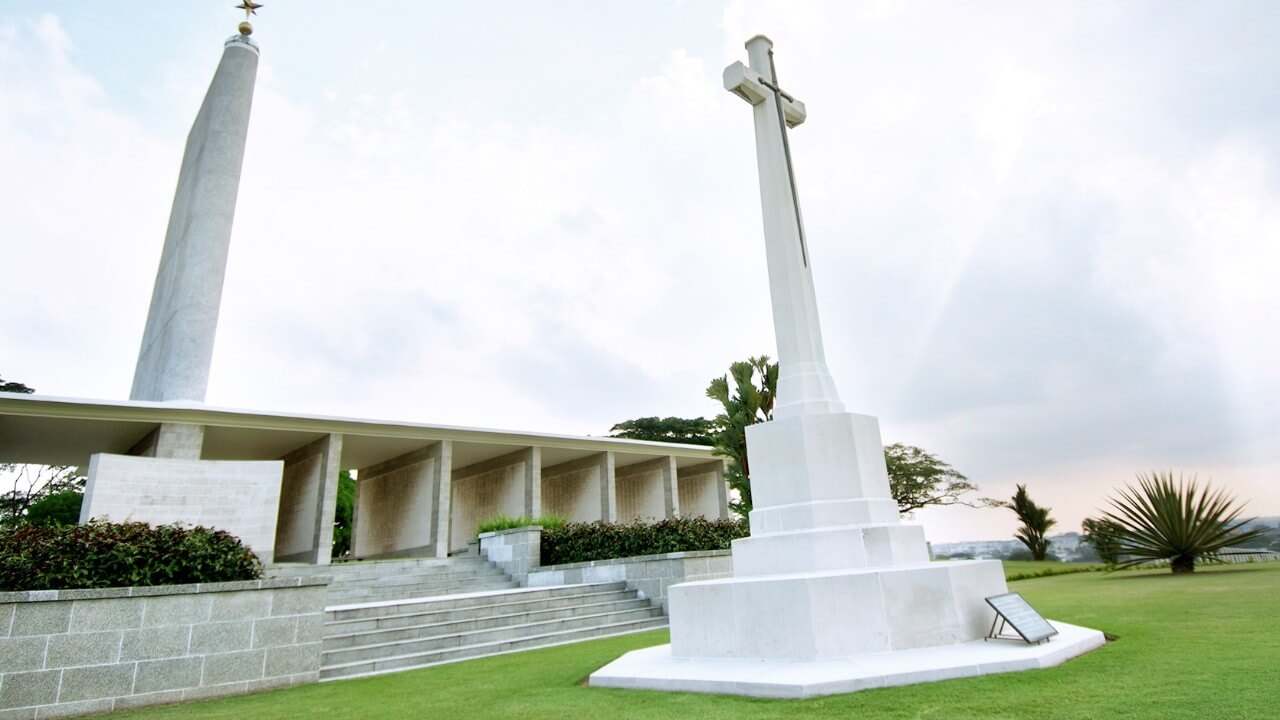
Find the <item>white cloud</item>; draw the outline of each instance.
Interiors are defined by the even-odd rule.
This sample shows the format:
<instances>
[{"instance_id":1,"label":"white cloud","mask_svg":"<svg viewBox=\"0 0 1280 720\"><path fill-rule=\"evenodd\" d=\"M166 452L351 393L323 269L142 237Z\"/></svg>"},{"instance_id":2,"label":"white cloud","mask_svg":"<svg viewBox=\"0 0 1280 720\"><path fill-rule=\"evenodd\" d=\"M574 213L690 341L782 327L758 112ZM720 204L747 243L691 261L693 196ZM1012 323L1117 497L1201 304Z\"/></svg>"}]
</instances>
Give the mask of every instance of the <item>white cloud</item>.
<instances>
[{"instance_id":1,"label":"white cloud","mask_svg":"<svg viewBox=\"0 0 1280 720\"><path fill-rule=\"evenodd\" d=\"M614 22L607 7L568 22L546 7L501 22L452 8L486 33L455 38L450 23L383 22L384 37L331 39L314 32L339 5L273 6L279 25L259 28L264 46L209 398L215 404L598 434L626 416L712 413L701 389L731 361L772 349L749 108L720 88L722 66L745 57L742 41L762 30L775 40L782 83L808 104L810 119L791 135L831 366L850 409L881 415L886 440L924 445L998 496L1024 481L1070 525L1133 471L1172 466L1214 477L1273 513L1280 437L1276 274L1280 269L1276 126L1280 69L1268 38L1280 22L1272 8L1090 4L1056 5L726 2L717 27ZM212 72L217 43L148 60L149 74L116 69L91 23L49 15L1 21L0 88L0 225L10 264L0 317L4 375L58 394L123 397L129 384L185 134ZM922 514L932 540L1004 532L1009 517L962 510ZM693 23L702 7L671 11Z\"/></svg>"}]
</instances>

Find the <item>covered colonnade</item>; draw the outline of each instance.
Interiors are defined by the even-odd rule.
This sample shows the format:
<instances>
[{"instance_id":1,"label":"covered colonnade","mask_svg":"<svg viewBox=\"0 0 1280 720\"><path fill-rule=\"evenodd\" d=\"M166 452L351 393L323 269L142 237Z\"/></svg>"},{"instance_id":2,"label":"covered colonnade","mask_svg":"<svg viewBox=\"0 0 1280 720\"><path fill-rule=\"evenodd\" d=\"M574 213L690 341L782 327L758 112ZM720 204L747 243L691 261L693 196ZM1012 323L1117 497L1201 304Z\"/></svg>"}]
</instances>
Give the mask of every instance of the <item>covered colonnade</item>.
<instances>
[{"instance_id":1,"label":"covered colonnade","mask_svg":"<svg viewBox=\"0 0 1280 720\"><path fill-rule=\"evenodd\" d=\"M357 558L444 556L466 551L480 521L501 513L509 516L553 513L574 521L652 520L682 516L728 517L724 464L707 447L639 441L214 408L195 403L86 400L0 393L0 462L79 466L89 477L83 516L211 525L235 532L267 562L329 563L339 470L356 470L357 493L351 552Z\"/></svg>"}]
</instances>

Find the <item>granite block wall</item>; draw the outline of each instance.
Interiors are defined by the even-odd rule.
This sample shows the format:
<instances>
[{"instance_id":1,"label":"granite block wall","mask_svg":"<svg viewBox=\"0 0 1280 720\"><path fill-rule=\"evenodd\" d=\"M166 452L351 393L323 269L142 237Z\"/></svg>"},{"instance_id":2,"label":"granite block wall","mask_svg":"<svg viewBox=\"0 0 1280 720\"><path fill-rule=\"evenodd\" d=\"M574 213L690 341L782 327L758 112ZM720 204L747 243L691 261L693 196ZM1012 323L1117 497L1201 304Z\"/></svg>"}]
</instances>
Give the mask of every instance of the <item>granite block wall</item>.
<instances>
[{"instance_id":1,"label":"granite block wall","mask_svg":"<svg viewBox=\"0 0 1280 720\"><path fill-rule=\"evenodd\" d=\"M17 592L0 593L0 720L31 720L50 717L65 717L290 686L318 680L326 579L287 579L159 587Z\"/></svg>"}]
</instances>

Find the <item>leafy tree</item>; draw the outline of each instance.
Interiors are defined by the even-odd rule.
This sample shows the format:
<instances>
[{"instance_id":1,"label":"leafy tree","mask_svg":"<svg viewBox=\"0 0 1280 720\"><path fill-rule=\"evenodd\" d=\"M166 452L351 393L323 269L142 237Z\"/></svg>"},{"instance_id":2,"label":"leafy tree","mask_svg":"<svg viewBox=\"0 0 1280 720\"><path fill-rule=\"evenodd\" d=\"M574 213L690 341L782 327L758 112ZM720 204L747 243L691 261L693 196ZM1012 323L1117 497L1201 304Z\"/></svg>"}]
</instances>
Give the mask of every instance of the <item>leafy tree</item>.
<instances>
[{"instance_id":1,"label":"leafy tree","mask_svg":"<svg viewBox=\"0 0 1280 720\"><path fill-rule=\"evenodd\" d=\"M987 498L972 500L961 497L969 493L977 491L978 487L947 463L918 447L895 443L885 447L884 451L890 484L890 491L902 513L910 513L928 506L964 505L970 507L990 507L1000 505L998 501Z\"/></svg>"},{"instance_id":2,"label":"leafy tree","mask_svg":"<svg viewBox=\"0 0 1280 720\"><path fill-rule=\"evenodd\" d=\"M1114 567L1118 562L1119 554L1119 543L1117 537L1119 526L1112 521L1105 519L1087 518L1082 521L1082 541L1092 547L1102 561L1110 567Z\"/></svg>"},{"instance_id":3,"label":"leafy tree","mask_svg":"<svg viewBox=\"0 0 1280 720\"><path fill-rule=\"evenodd\" d=\"M714 378L706 391L708 397L720 403L723 410L714 420L716 430L714 438L715 454L727 458L726 479L731 489L736 491L738 499L729 505L734 512L745 516L752 508L748 459L745 433L748 426L771 419L775 399L779 368L777 363L771 363L769 356L760 356L731 364L728 376Z\"/></svg>"},{"instance_id":4,"label":"leafy tree","mask_svg":"<svg viewBox=\"0 0 1280 720\"><path fill-rule=\"evenodd\" d=\"M609 437L662 442L680 443L711 446L715 444L713 434L716 428L713 422L705 418L653 417L643 417L618 423L611 428Z\"/></svg>"},{"instance_id":5,"label":"leafy tree","mask_svg":"<svg viewBox=\"0 0 1280 720\"><path fill-rule=\"evenodd\" d=\"M26 515L33 504L47 497L64 492L82 492L86 479L78 474L77 467L55 466L0 464L0 473L8 474L12 477L13 489L0 495L0 524L4 524L17 522Z\"/></svg>"},{"instance_id":6,"label":"leafy tree","mask_svg":"<svg viewBox=\"0 0 1280 720\"><path fill-rule=\"evenodd\" d=\"M75 467L0 463L0 476L9 476L13 486L10 491L0 494L0 525L18 523L40 500L68 492L80 493L86 480L79 476ZM0 392L31 394L36 390L20 382L7 381L0 377ZM78 508L73 523L78 522Z\"/></svg>"},{"instance_id":7,"label":"leafy tree","mask_svg":"<svg viewBox=\"0 0 1280 720\"><path fill-rule=\"evenodd\" d=\"M351 538L354 516L354 507L356 491L356 484L349 471L343 469L339 474L338 486L335 507L335 518L331 556L334 559L340 559L348 555L351 549Z\"/></svg>"},{"instance_id":8,"label":"leafy tree","mask_svg":"<svg viewBox=\"0 0 1280 720\"><path fill-rule=\"evenodd\" d=\"M32 525L47 527L55 526L78 525L83 501L83 493L73 490L66 490L48 495L30 505L25 518L25 522Z\"/></svg>"},{"instance_id":9,"label":"leafy tree","mask_svg":"<svg viewBox=\"0 0 1280 720\"><path fill-rule=\"evenodd\" d=\"M1016 485L1017 490L1011 501L1003 504L1015 513L1021 523L1014 537L1027 546L1033 561L1045 561L1050 542L1046 536L1049 529L1058 522L1050 517L1051 508L1039 506L1029 498L1025 485Z\"/></svg>"},{"instance_id":10,"label":"leafy tree","mask_svg":"<svg viewBox=\"0 0 1280 720\"><path fill-rule=\"evenodd\" d=\"M1208 485L1200 486L1193 475L1189 481L1179 477L1175 484L1172 472L1147 475L1138 474L1138 487L1128 486L1118 491L1119 497L1109 499L1113 511L1104 511L1104 519L1114 522L1119 554L1128 558L1116 566L1122 568L1153 561L1168 560L1173 573L1193 573L1197 561L1212 561L1221 557L1251 552L1247 550L1229 550L1266 532L1264 527L1244 528L1250 521L1238 519L1244 507L1223 490L1211 491Z\"/></svg>"},{"instance_id":11,"label":"leafy tree","mask_svg":"<svg viewBox=\"0 0 1280 720\"><path fill-rule=\"evenodd\" d=\"M20 382L6 381L0 377L0 392L14 393L31 394L36 391L32 388Z\"/></svg>"}]
</instances>

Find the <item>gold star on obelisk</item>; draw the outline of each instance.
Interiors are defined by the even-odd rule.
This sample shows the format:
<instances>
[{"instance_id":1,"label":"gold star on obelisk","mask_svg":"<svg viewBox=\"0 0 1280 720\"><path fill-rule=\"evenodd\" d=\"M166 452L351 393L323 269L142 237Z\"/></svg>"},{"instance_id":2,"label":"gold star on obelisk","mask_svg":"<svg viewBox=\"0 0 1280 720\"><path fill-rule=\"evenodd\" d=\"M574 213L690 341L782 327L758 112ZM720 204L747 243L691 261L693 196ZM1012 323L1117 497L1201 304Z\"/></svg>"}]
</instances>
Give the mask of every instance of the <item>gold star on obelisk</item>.
<instances>
[{"instance_id":1,"label":"gold star on obelisk","mask_svg":"<svg viewBox=\"0 0 1280 720\"><path fill-rule=\"evenodd\" d=\"M263 4L257 3L252 0L243 0L241 4L234 7L245 11L246 20L240 23L239 28L240 33L247 36L251 34L253 30L252 26L248 21L249 16L256 14L256 10L264 6Z\"/></svg>"}]
</instances>

